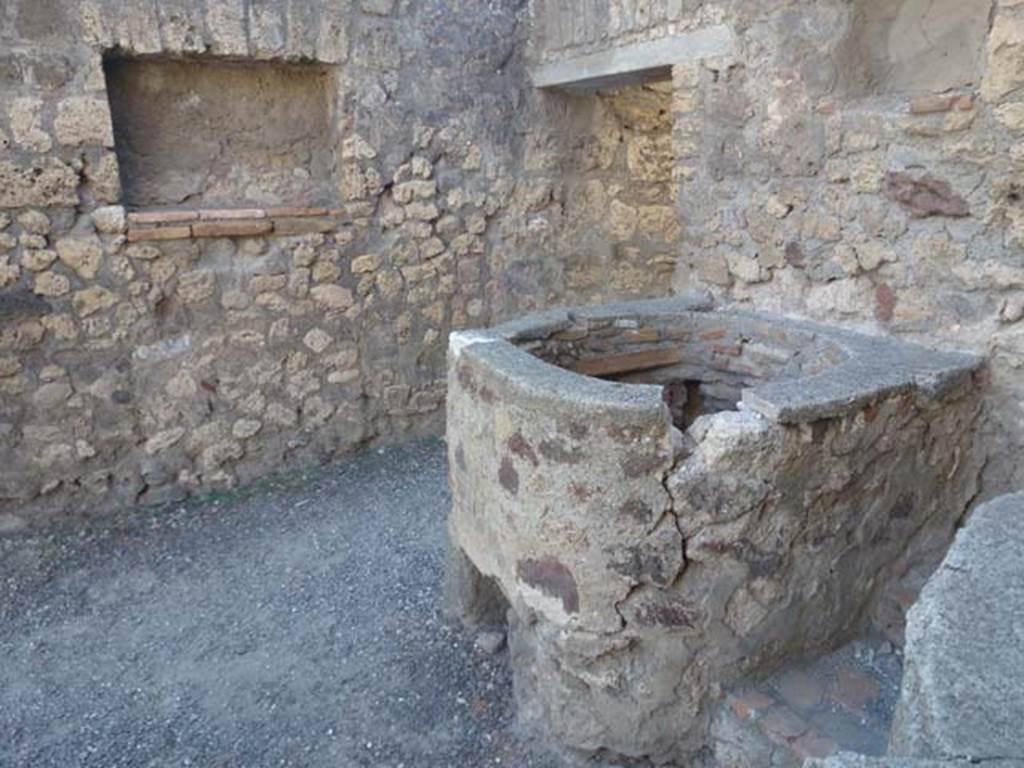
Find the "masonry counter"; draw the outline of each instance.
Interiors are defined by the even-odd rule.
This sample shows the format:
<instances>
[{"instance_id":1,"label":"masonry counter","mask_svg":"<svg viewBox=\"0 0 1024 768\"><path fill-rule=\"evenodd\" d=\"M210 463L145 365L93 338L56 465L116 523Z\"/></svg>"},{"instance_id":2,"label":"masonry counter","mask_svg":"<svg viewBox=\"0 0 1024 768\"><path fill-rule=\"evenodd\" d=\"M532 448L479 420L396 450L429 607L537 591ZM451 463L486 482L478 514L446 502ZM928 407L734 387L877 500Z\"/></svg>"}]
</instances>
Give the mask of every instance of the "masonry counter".
<instances>
[{"instance_id":1,"label":"masonry counter","mask_svg":"<svg viewBox=\"0 0 1024 768\"><path fill-rule=\"evenodd\" d=\"M778 316L715 308L704 296L548 311L487 330L452 334L449 351L448 438L452 491L449 599L467 622L494 617L495 605L506 611L520 717L539 725L566 745L585 752L663 762L691 759L706 746L709 716L724 687L766 674L788 659L830 649L853 635L891 574L911 562L938 562L977 488L981 462L971 429L981 410L982 359Z\"/></svg>"}]
</instances>

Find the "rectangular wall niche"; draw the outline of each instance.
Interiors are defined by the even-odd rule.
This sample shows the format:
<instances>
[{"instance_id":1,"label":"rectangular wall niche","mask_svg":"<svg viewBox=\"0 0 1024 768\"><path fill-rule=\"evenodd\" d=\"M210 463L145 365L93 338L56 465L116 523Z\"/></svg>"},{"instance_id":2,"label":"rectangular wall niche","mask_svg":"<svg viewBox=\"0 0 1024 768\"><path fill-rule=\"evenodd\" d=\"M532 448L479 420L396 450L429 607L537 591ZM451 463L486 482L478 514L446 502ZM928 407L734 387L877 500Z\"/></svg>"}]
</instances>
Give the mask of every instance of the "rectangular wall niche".
<instances>
[{"instance_id":1,"label":"rectangular wall niche","mask_svg":"<svg viewBox=\"0 0 1024 768\"><path fill-rule=\"evenodd\" d=\"M990 22L993 0L853 0L850 9L852 14L850 32L839 47L837 63L840 91L853 98L899 93L936 92L976 85L980 80L983 49Z\"/></svg>"},{"instance_id":2,"label":"rectangular wall niche","mask_svg":"<svg viewBox=\"0 0 1024 768\"><path fill-rule=\"evenodd\" d=\"M104 63L125 204L132 207L188 206L193 207L234 207L246 205L328 205L337 201L334 179L336 136L334 75L328 67L312 64L250 63L111 58Z\"/></svg>"}]
</instances>

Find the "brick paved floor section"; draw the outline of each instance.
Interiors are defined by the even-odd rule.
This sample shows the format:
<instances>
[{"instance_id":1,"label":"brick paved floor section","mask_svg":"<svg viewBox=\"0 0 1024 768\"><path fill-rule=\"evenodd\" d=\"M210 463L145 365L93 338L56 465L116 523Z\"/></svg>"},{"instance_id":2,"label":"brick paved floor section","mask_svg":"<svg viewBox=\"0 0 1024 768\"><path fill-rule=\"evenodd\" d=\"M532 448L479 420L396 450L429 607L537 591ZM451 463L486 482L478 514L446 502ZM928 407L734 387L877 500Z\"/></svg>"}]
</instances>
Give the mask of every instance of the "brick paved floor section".
<instances>
[{"instance_id":1,"label":"brick paved floor section","mask_svg":"<svg viewBox=\"0 0 1024 768\"><path fill-rule=\"evenodd\" d=\"M823 658L789 666L758 685L732 692L716 718L715 731L719 741L717 749L721 761L732 768L798 768L806 758L824 758L844 750L867 755L884 755L902 676L902 649L905 615L924 582L923 574L906 574L884 593L867 635Z\"/></svg>"}]
</instances>

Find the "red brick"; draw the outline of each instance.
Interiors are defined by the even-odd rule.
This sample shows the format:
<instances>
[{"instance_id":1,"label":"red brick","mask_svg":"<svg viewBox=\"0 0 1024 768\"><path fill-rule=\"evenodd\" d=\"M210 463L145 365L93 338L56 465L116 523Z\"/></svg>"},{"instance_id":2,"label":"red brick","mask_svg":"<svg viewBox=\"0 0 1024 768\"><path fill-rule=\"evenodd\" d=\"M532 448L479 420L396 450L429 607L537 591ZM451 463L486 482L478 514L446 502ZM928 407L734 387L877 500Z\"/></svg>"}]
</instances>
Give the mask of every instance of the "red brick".
<instances>
[{"instance_id":1,"label":"red brick","mask_svg":"<svg viewBox=\"0 0 1024 768\"><path fill-rule=\"evenodd\" d=\"M705 341L718 340L723 338L728 335L730 329L724 328L718 328L701 332L698 336L699 339Z\"/></svg>"},{"instance_id":2,"label":"red brick","mask_svg":"<svg viewBox=\"0 0 1024 768\"><path fill-rule=\"evenodd\" d=\"M265 209L267 217L307 217L324 216L328 215L328 209L320 207L282 206L284 207L274 207Z\"/></svg>"},{"instance_id":3,"label":"red brick","mask_svg":"<svg viewBox=\"0 0 1024 768\"><path fill-rule=\"evenodd\" d=\"M270 233L273 227L269 220L238 220L236 221L202 221L192 225L193 237L245 237L258 236Z\"/></svg>"},{"instance_id":4,"label":"red brick","mask_svg":"<svg viewBox=\"0 0 1024 768\"><path fill-rule=\"evenodd\" d=\"M198 219L198 213L194 211L175 210L177 211L164 210L166 211L142 211L132 212L127 215L128 224L156 224L177 223L194 221Z\"/></svg>"},{"instance_id":5,"label":"red brick","mask_svg":"<svg viewBox=\"0 0 1024 768\"><path fill-rule=\"evenodd\" d=\"M257 208L251 208L247 209L208 209L199 211L199 217L201 221L227 221L261 219L266 218L266 210Z\"/></svg>"},{"instance_id":6,"label":"red brick","mask_svg":"<svg viewBox=\"0 0 1024 768\"><path fill-rule=\"evenodd\" d=\"M954 95L940 95L931 94L919 96L911 100L909 109L912 114L931 114L951 111L958 100L958 96Z\"/></svg>"},{"instance_id":7,"label":"red brick","mask_svg":"<svg viewBox=\"0 0 1024 768\"><path fill-rule=\"evenodd\" d=\"M191 227L187 225L181 226L172 226L145 228L129 228L127 232L127 238L128 242L185 239L192 236Z\"/></svg>"}]
</instances>

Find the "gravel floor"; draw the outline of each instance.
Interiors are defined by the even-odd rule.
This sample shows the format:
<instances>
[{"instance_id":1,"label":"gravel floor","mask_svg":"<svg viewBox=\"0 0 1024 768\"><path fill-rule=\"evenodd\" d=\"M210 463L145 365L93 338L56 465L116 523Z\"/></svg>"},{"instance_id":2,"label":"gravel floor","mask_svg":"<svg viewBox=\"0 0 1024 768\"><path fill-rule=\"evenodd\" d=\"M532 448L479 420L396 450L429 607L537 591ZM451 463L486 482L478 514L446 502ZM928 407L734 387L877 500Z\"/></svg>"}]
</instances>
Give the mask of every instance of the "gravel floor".
<instances>
[{"instance_id":1,"label":"gravel floor","mask_svg":"<svg viewBox=\"0 0 1024 768\"><path fill-rule=\"evenodd\" d=\"M469 767L498 765L552 768L563 763L550 753L532 751L530 740L516 731L505 652L492 657L473 648L473 638L440 612L439 586L444 544L443 521L448 505L443 446L438 440L379 451L312 471L274 478L233 494L185 506L129 512L90 523L0 539L0 766L104 766L280 766Z\"/></svg>"}]
</instances>

